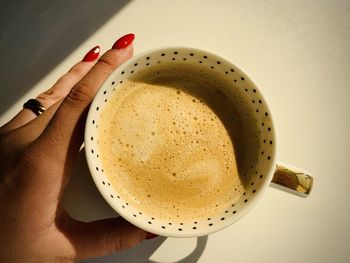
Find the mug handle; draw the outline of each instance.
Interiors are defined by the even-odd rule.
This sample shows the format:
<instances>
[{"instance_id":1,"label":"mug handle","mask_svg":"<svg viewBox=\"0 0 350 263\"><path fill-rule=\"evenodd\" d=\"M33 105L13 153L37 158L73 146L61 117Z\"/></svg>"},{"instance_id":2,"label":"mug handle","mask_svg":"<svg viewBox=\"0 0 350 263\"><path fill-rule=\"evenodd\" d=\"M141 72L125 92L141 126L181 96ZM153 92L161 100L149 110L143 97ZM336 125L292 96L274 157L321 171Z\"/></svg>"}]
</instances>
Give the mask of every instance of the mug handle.
<instances>
[{"instance_id":1,"label":"mug handle","mask_svg":"<svg viewBox=\"0 0 350 263\"><path fill-rule=\"evenodd\" d=\"M301 171L301 169L293 167L290 165L283 163L277 163L273 178L270 184L271 187L288 192L295 195L302 197L307 197L310 193L312 189L313 183L313 178L309 172Z\"/></svg>"}]
</instances>

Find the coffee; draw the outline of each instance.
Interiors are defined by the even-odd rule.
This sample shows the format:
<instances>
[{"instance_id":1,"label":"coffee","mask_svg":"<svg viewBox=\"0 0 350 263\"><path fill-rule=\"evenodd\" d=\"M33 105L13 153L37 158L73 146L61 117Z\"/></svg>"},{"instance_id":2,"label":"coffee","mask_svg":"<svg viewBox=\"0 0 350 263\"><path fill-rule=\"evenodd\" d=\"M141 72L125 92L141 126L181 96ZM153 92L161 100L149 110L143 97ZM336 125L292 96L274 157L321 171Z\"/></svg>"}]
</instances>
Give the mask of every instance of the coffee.
<instances>
[{"instance_id":1,"label":"coffee","mask_svg":"<svg viewBox=\"0 0 350 263\"><path fill-rule=\"evenodd\" d=\"M169 64L155 67L137 75L132 79L123 82L109 99L102 111L99 126L99 145L104 171L118 194L130 205L143 212L159 219L181 221L208 218L220 213L236 202L244 193L244 179L242 175L245 166L244 149L247 128L243 125L237 104L224 94L225 86L230 85L225 79L219 80L213 77L211 71L197 67L178 67Z\"/></svg>"}]
</instances>

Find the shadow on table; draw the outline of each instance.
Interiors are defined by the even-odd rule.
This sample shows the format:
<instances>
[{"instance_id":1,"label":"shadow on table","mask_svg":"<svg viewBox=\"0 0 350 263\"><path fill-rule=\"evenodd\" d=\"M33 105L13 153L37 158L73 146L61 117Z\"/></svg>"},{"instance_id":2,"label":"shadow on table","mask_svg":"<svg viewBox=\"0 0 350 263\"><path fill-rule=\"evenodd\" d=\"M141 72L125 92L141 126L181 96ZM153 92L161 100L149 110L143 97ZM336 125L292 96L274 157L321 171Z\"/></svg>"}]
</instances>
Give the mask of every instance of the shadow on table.
<instances>
[{"instance_id":1,"label":"shadow on table","mask_svg":"<svg viewBox=\"0 0 350 263\"><path fill-rule=\"evenodd\" d=\"M160 237L151 241L147 241L140 244L134 248L129 250L102 257L89 260L82 261L79 263L110 263L121 262L144 263L161 263L163 262L149 259L153 254L161 245L166 239L165 237ZM194 263L198 261L205 249L208 240L208 236L205 236L197 238L197 244L194 250L190 254L179 260L173 261L171 262L175 263ZM176 249L176 247L173 248Z\"/></svg>"},{"instance_id":2,"label":"shadow on table","mask_svg":"<svg viewBox=\"0 0 350 263\"><path fill-rule=\"evenodd\" d=\"M92 179L89 171L87 165L84 150L79 153L78 160L69 183L65 191L63 198L63 205L72 217L85 221L90 221L110 217L115 217L117 214L106 202L98 191ZM168 239L164 237L158 237L156 239L145 241L138 245L134 248L126 251L116 253L108 256L81 261L85 263L95 263L99 262L108 263L121 262L144 263L161 263L158 261L153 261L149 259L161 245ZM205 249L208 240L208 236L198 237L196 241L196 247L189 255L185 255L181 260L173 261L177 263L188 263L197 262ZM174 247L174 250L182 248Z\"/></svg>"},{"instance_id":3,"label":"shadow on table","mask_svg":"<svg viewBox=\"0 0 350 263\"><path fill-rule=\"evenodd\" d=\"M18 98L22 96L54 67L68 55L86 39L97 30L109 19L114 15L130 1L126 0L106 0L102 1L88 0L83 1L53 0L49 1L43 0L30 1L18 0L2 1L0 11L0 45L1 55L0 66L1 70L0 79L1 86L0 95L2 102L0 105L0 115L10 107Z\"/></svg>"}]
</instances>

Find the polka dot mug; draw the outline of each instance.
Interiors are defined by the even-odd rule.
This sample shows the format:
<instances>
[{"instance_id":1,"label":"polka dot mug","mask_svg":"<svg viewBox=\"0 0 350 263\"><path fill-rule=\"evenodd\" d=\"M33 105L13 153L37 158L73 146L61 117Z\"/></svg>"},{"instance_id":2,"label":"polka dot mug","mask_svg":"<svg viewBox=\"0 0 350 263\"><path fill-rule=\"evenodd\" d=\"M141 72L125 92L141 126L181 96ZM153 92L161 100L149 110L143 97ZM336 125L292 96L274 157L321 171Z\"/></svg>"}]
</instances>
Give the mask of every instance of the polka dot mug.
<instances>
[{"instance_id":1,"label":"polka dot mug","mask_svg":"<svg viewBox=\"0 0 350 263\"><path fill-rule=\"evenodd\" d=\"M276 158L276 137L273 119L270 109L262 93L248 75L237 66L221 57L206 51L190 48L176 47L158 49L137 55L119 67L103 84L93 101L89 110L85 130L85 139L84 144L88 165L93 179L99 191L110 206L121 216L133 224L149 232L164 236L175 237L196 237L210 234L229 226L244 216L260 199L269 185L285 190L300 196L307 196L311 190L313 178L307 173L288 165L277 163ZM188 66L201 67L211 71L216 76L230 82L230 92L224 94L233 94L238 102L239 108L244 110L241 115L248 117L243 120L256 127L248 132L245 148L246 154L241 176L244 180L244 192L237 201L231 203L218 214L204 219L202 218L182 222L162 219L146 212L139 208L132 207L117 190L113 188L102 164L99 147L98 130L101 111L112 94L118 90L118 86L126 80L157 65L172 64L177 67Z\"/></svg>"}]
</instances>

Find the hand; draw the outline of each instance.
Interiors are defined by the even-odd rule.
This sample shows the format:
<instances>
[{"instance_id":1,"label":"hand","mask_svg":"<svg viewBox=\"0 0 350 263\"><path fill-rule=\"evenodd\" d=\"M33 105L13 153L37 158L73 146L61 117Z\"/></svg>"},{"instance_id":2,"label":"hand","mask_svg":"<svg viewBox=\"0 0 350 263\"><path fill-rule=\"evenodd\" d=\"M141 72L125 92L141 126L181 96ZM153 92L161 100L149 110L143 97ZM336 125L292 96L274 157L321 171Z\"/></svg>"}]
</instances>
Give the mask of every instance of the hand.
<instances>
[{"instance_id":1,"label":"hand","mask_svg":"<svg viewBox=\"0 0 350 263\"><path fill-rule=\"evenodd\" d=\"M133 53L132 43L134 36L130 34L118 40L114 45L112 49L108 51L96 62L99 54L99 46L92 50L85 56L83 61L74 66L47 91L38 96L39 100L47 110L41 115L37 116L29 109L24 109L20 112L9 122L0 128L0 235L0 262L71 262L85 258L98 256L125 249L131 248L146 238L147 233L128 223L121 218L100 220L92 222L80 222L70 217L61 206L61 198L70 176L73 165L83 141L83 134L86 114L93 97L107 77L120 65L131 57Z\"/></svg>"}]
</instances>

